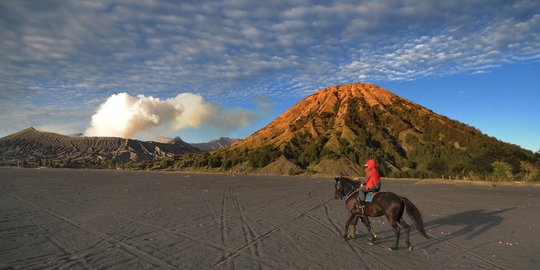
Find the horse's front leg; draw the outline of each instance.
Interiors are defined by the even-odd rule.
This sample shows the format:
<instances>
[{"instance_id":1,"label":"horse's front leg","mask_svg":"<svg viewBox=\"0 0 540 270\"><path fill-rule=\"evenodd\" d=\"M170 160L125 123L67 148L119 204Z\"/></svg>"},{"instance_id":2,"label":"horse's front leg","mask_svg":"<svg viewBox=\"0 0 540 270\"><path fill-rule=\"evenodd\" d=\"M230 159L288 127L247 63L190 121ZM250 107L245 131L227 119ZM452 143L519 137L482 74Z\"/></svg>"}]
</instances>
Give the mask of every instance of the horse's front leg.
<instances>
[{"instance_id":1,"label":"horse's front leg","mask_svg":"<svg viewBox=\"0 0 540 270\"><path fill-rule=\"evenodd\" d=\"M348 227L348 238L353 239L357 238L356 237L356 227L358 223L359 217L360 216L355 215L354 216L351 222Z\"/></svg>"},{"instance_id":2,"label":"horse's front leg","mask_svg":"<svg viewBox=\"0 0 540 270\"><path fill-rule=\"evenodd\" d=\"M345 226L345 232L342 238L345 240L346 240L348 236L348 232L349 224L350 226L352 220L354 219L355 215L351 212L349 210L349 217L347 219Z\"/></svg>"},{"instance_id":3,"label":"horse's front leg","mask_svg":"<svg viewBox=\"0 0 540 270\"><path fill-rule=\"evenodd\" d=\"M360 216L362 217L360 217L362 221L371 235L371 241L368 243L372 246L377 238L377 235L372 228L368 217Z\"/></svg>"}]
</instances>

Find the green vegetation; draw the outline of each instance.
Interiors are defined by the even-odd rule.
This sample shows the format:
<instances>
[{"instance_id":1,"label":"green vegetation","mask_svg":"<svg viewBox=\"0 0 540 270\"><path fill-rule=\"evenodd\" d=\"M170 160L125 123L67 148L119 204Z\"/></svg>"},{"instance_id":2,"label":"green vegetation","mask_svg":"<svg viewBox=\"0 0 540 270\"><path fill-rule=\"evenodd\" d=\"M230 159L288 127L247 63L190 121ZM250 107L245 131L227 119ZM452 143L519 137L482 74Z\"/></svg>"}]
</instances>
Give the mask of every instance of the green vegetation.
<instances>
[{"instance_id":1,"label":"green vegetation","mask_svg":"<svg viewBox=\"0 0 540 270\"><path fill-rule=\"evenodd\" d=\"M496 181L498 181L511 180L513 176L512 171L512 167L509 163L501 161L496 161L492 163L493 171L491 175L491 178Z\"/></svg>"}]
</instances>

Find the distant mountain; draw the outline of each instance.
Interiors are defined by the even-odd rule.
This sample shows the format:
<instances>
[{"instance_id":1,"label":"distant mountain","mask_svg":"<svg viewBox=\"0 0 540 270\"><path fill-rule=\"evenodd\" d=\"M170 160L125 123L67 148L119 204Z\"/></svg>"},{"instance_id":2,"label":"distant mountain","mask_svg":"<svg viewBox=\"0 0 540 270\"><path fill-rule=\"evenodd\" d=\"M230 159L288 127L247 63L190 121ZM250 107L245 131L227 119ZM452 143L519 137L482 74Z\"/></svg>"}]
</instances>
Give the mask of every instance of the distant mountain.
<instances>
[{"instance_id":1,"label":"distant mountain","mask_svg":"<svg viewBox=\"0 0 540 270\"><path fill-rule=\"evenodd\" d=\"M5 163L12 164L16 162L26 162L53 163L68 166L76 164L78 166L99 166L111 161L120 162L151 160L166 157L172 157L184 153L199 152L200 150L184 142L179 138L169 143L150 142L112 137L96 137L68 136L47 132L42 132L33 128L29 128L19 132L0 138L0 162Z\"/></svg>"},{"instance_id":2,"label":"distant mountain","mask_svg":"<svg viewBox=\"0 0 540 270\"><path fill-rule=\"evenodd\" d=\"M204 143L191 143L191 145L196 147L202 150L203 151L210 151L222 149L227 147L231 145L236 142L240 142L240 139L235 139L224 137L220 137L219 139L208 141L210 142Z\"/></svg>"},{"instance_id":3,"label":"distant mountain","mask_svg":"<svg viewBox=\"0 0 540 270\"><path fill-rule=\"evenodd\" d=\"M156 137L152 139L153 142L164 143L169 143L173 142L174 138L164 137L163 137L159 136L161 137Z\"/></svg>"},{"instance_id":4,"label":"distant mountain","mask_svg":"<svg viewBox=\"0 0 540 270\"><path fill-rule=\"evenodd\" d=\"M317 173L362 175L361 164L372 158L377 160L383 175L401 177L419 177L462 176L490 173L494 161L501 161L510 164L515 174L519 171L521 161L537 165L539 158L532 152L485 135L477 129L433 112L426 108L374 85L361 83L330 87L318 91L307 97L285 112L269 124L245 139L229 147L202 157L196 156L182 162L177 168L195 166L268 173L289 174L312 172Z\"/></svg>"},{"instance_id":5,"label":"distant mountain","mask_svg":"<svg viewBox=\"0 0 540 270\"><path fill-rule=\"evenodd\" d=\"M220 137L220 138L204 143L189 143L190 145L195 147L205 152L222 149L236 142L240 141L240 139L236 139L224 137ZM171 138L165 137L157 137L152 139L152 141L162 143L174 143L174 142L179 140L181 141L180 137Z\"/></svg>"}]
</instances>

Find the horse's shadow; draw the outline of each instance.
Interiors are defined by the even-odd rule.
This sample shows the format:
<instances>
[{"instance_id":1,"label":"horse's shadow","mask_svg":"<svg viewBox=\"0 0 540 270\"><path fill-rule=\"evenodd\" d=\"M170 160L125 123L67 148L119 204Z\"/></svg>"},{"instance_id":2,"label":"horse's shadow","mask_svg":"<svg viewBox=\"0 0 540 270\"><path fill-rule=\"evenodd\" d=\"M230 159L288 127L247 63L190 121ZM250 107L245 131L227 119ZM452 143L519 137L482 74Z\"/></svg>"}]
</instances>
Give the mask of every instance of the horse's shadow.
<instances>
[{"instance_id":1,"label":"horse's shadow","mask_svg":"<svg viewBox=\"0 0 540 270\"><path fill-rule=\"evenodd\" d=\"M448 232L443 232L439 235L432 235L441 240L447 240L458 237L465 237L465 239L470 240L486 232L501 223L505 219L499 215L515 208L515 207L492 211L484 209L471 210L450 215L426 222L425 226L428 231L432 231L443 226L461 226L461 228L456 231L451 231L454 229L449 227Z\"/></svg>"},{"instance_id":2,"label":"horse's shadow","mask_svg":"<svg viewBox=\"0 0 540 270\"><path fill-rule=\"evenodd\" d=\"M446 216L425 222L424 225L429 234L440 241L444 241L459 237L465 237L465 239L470 240L488 231L501 223L505 219L499 215L515 208L515 207L492 211L484 209L471 210ZM452 226L459 227L457 231L452 227L447 228L440 232L438 229L445 226ZM390 239L390 235L386 237L381 238L379 242L384 242ZM391 232L391 229L380 232L384 234ZM435 244L437 242L431 242L427 245ZM417 233L413 228L412 232Z\"/></svg>"}]
</instances>

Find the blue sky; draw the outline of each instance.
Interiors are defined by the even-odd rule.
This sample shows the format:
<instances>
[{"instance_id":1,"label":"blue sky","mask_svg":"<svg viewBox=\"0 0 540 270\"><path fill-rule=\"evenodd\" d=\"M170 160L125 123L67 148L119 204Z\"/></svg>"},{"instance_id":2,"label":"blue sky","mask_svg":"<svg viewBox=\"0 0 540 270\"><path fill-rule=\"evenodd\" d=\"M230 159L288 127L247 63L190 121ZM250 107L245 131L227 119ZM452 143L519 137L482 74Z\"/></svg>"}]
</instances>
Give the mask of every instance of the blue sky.
<instances>
[{"instance_id":1,"label":"blue sky","mask_svg":"<svg viewBox=\"0 0 540 270\"><path fill-rule=\"evenodd\" d=\"M361 81L374 83L443 115L476 127L487 134L534 151L540 150L540 78L540 2L532 0L404 1L389 0L367 1L246 1L240 0L177 2L168 1L5 1L0 1L0 137L30 126L63 134L83 132L89 127L92 116L111 95L125 92L132 96L142 95L168 99L183 93L195 93L222 110L241 110L252 114L250 121L229 129L208 124L163 135L178 135L190 142L199 142L222 136L245 137L263 126L300 100L314 91L328 86Z\"/></svg>"}]
</instances>

